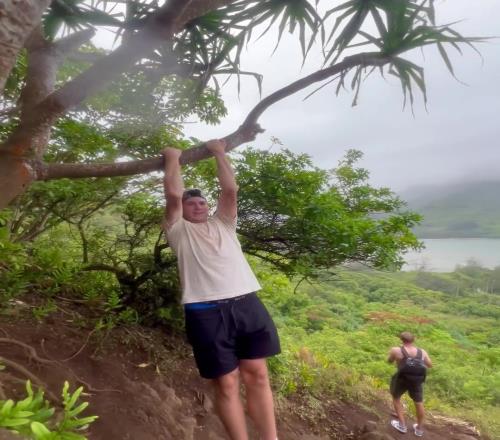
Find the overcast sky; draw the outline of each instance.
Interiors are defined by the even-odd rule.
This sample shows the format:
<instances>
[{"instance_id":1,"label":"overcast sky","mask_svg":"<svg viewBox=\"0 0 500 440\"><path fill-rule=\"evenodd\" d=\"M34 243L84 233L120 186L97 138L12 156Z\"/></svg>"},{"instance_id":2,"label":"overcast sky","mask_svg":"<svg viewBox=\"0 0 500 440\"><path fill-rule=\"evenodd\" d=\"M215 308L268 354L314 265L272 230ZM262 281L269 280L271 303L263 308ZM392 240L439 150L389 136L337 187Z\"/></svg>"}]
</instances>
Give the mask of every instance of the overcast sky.
<instances>
[{"instance_id":1,"label":"overcast sky","mask_svg":"<svg viewBox=\"0 0 500 440\"><path fill-rule=\"evenodd\" d=\"M402 112L402 94L398 79L385 79L374 73L362 86L358 107L351 107L353 95L351 91L342 91L339 97L335 96L335 85L327 86L304 102L304 97L313 90L314 86L277 103L266 111L259 122L267 130L252 143L254 147L269 148L271 135L279 138L284 146L296 152L307 152L312 156L315 164L323 168L333 168L346 149L355 148L363 151L365 156L361 165L370 170L372 183L400 190L419 184L446 183L465 180L500 179L500 39L478 45L485 62L471 50L465 49L463 57L449 49L457 77L468 85L463 85L452 78L436 49L432 47L426 49L424 60L419 51L411 57L425 68L428 92L428 113L419 97L414 106L414 116L409 107ZM285 38L275 54L271 56L276 38L274 34L249 45L248 51L242 54L243 69L264 73L263 96L319 68L321 59L313 54L305 67L301 69L301 55L297 37ZM437 21L442 24L464 19L454 27L465 36L487 36L500 35L500 0L437 0ZM238 127L259 99L258 90L253 79L243 79L241 94L238 98L235 82L227 84L222 92L229 112L220 125L212 127L201 124L186 124L184 134L202 139L225 136Z\"/></svg>"}]
</instances>

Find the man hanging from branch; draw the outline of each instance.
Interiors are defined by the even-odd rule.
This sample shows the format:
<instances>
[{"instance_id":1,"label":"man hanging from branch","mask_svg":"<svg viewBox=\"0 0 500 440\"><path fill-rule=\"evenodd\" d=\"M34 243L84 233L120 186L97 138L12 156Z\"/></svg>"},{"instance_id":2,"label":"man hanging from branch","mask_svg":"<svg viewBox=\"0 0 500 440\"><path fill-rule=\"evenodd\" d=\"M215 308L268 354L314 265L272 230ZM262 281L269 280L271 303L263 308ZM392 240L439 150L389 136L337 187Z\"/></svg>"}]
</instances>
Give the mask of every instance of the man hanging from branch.
<instances>
[{"instance_id":1,"label":"man hanging from branch","mask_svg":"<svg viewBox=\"0 0 500 440\"><path fill-rule=\"evenodd\" d=\"M277 436L272 392L269 381L266 358L280 353L279 339L275 325L256 293L260 286L243 254L236 233L237 209L237 186L232 168L225 154L226 143L220 139L207 142L206 147L216 159L220 192L216 213L210 217L207 201L199 189L184 190L179 159L182 151L171 147L164 150L165 166L164 182L167 208L163 226L169 243L177 256L182 289L182 301L184 305L187 339L192 346L197 366L202 377L212 380L215 386L216 406L219 416L232 440L248 440L244 411L240 395L240 377L245 387L248 410L263 440L276 440Z\"/></svg>"}]
</instances>

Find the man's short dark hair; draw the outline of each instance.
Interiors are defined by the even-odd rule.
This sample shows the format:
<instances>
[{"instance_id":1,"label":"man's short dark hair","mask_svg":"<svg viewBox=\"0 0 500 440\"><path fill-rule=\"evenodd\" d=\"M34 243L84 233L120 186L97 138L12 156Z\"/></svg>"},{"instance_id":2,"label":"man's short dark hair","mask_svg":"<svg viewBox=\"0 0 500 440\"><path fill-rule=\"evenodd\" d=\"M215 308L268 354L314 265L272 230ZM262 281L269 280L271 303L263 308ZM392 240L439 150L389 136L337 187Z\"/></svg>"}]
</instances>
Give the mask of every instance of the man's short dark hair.
<instances>
[{"instance_id":1,"label":"man's short dark hair","mask_svg":"<svg viewBox=\"0 0 500 440\"><path fill-rule=\"evenodd\" d=\"M195 189L190 189L186 190L183 192L182 201L188 200L190 198L194 197L198 197L202 198L206 200L206 198L202 193L200 189L194 188Z\"/></svg>"},{"instance_id":2,"label":"man's short dark hair","mask_svg":"<svg viewBox=\"0 0 500 440\"><path fill-rule=\"evenodd\" d=\"M399 337L403 343L410 343L414 342L415 338L415 337L411 332L405 331L399 335Z\"/></svg>"}]
</instances>

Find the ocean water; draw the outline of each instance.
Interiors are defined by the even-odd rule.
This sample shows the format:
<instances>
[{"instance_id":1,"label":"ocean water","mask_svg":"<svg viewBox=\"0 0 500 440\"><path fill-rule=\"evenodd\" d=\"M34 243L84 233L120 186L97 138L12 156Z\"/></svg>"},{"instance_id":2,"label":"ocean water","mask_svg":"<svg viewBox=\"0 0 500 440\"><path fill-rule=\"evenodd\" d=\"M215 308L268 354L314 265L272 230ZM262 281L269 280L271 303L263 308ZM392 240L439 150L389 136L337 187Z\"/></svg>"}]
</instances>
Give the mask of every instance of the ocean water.
<instances>
[{"instance_id":1,"label":"ocean water","mask_svg":"<svg viewBox=\"0 0 500 440\"><path fill-rule=\"evenodd\" d=\"M402 270L407 271L421 269L428 271L441 272L451 272L455 269L457 265L463 265L472 260L484 267L489 268L493 268L500 265L500 239L474 239L423 239L425 247L420 253L414 252L407 253L404 257L406 262Z\"/></svg>"}]
</instances>

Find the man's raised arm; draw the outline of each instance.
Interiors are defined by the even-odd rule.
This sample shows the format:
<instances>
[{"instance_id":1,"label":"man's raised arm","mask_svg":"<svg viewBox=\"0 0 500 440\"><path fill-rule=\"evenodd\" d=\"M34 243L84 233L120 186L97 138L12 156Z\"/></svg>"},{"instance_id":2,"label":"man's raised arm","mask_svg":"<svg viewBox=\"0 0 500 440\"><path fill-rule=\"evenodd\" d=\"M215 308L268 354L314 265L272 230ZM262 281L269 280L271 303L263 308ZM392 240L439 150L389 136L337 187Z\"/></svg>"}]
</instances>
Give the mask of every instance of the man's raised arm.
<instances>
[{"instance_id":1,"label":"man's raised arm","mask_svg":"<svg viewBox=\"0 0 500 440\"><path fill-rule=\"evenodd\" d=\"M226 143L222 140L212 140L207 142L206 147L214 156L217 164L218 177L221 190L217 210L219 215L228 219L234 219L237 214L237 197L238 187L236 183L234 172L225 152Z\"/></svg>"},{"instance_id":2,"label":"man's raised arm","mask_svg":"<svg viewBox=\"0 0 500 440\"><path fill-rule=\"evenodd\" d=\"M175 148L167 147L162 152L165 160L164 177L164 190L167 203L165 219L162 225L165 230L166 230L182 217L182 205L183 183L181 175L181 167L179 161L182 151Z\"/></svg>"}]
</instances>

